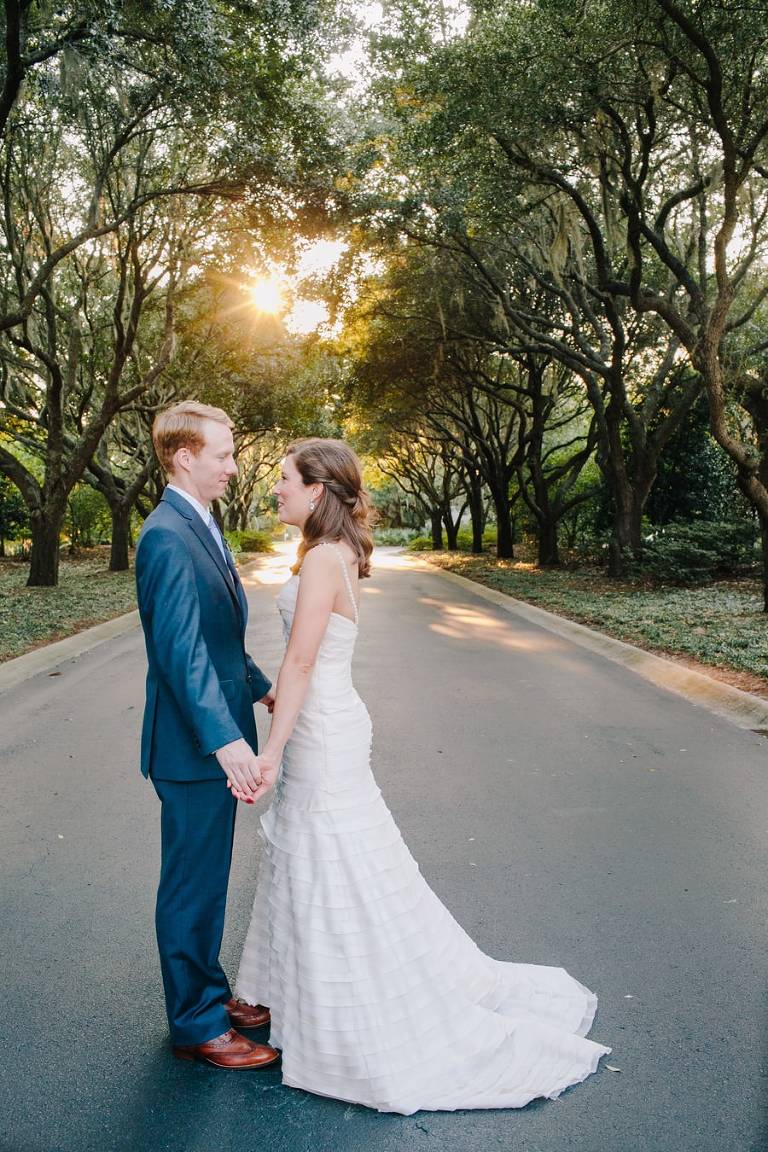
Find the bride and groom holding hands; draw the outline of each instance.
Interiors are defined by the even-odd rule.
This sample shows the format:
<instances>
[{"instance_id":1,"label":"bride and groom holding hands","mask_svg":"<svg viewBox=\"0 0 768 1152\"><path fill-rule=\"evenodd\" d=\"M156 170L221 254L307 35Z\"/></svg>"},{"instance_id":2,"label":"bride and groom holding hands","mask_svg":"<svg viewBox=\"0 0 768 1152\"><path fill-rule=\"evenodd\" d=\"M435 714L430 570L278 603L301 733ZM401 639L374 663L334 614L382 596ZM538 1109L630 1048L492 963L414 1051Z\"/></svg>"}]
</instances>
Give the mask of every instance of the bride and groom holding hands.
<instances>
[{"instance_id":1,"label":"bride and groom holding hands","mask_svg":"<svg viewBox=\"0 0 768 1152\"><path fill-rule=\"evenodd\" d=\"M561 968L495 961L481 952L428 887L381 796L370 768L371 719L351 680L351 662L358 631L359 581L369 575L372 546L369 505L356 455L341 441L315 438L288 445L275 491L280 519L301 529L297 563L277 599L287 646L275 689L244 649L247 603L236 567L208 507L236 473L231 421L222 410L188 400L158 415L152 431L156 452L169 481L161 501L144 524L136 555L138 595L149 665L140 762L161 800L161 872L157 897L156 927L173 1053L223 1068L255 1069L281 1060L284 1084L388 1112L520 1107L537 1097L553 1098L594 1071L609 1048L586 1039L596 1011L596 996ZM237 802L252 803L270 789L272 801L261 821L263 848L252 916L233 993L219 961ZM263 703L272 714L269 738L258 756L253 702ZM271 1026L270 1043L257 1043L236 1030Z\"/></svg>"}]
</instances>

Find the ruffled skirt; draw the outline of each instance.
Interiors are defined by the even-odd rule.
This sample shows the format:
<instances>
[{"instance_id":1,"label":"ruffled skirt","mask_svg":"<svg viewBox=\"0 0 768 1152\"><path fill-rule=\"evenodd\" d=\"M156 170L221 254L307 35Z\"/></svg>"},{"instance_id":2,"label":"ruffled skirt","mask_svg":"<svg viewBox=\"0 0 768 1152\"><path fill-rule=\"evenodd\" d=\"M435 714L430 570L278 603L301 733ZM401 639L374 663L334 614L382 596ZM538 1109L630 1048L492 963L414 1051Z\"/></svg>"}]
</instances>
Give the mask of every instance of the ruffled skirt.
<instances>
[{"instance_id":1,"label":"ruffled skirt","mask_svg":"<svg viewBox=\"0 0 768 1152\"><path fill-rule=\"evenodd\" d=\"M271 1043L282 1049L284 1084L388 1112L521 1107L536 1097L553 1098L594 1071L608 1048L585 1038L596 1012L596 996L561 968L495 961L481 952L427 885L401 836L370 771L370 720L359 698L331 712L305 708L291 738L272 805L261 820L264 848L253 912L237 979L237 995L247 1002L269 1005L272 1014Z\"/></svg>"}]
</instances>

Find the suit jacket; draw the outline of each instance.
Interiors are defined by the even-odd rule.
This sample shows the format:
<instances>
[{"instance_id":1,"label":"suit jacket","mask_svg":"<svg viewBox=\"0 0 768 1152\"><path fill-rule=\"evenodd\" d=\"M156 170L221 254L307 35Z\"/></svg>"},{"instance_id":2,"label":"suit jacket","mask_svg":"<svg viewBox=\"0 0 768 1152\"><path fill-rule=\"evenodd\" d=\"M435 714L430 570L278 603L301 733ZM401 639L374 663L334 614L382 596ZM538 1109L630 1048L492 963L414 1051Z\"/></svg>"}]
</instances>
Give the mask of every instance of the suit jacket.
<instances>
[{"instance_id":1,"label":"suit jacket","mask_svg":"<svg viewBox=\"0 0 768 1152\"><path fill-rule=\"evenodd\" d=\"M206 525L190 503L167 488L159 505L146 520L137 545L136 570L139 609L145 637L148 665L145 708L141 742L141 771L158 779L185 781L216 779L225 776L213 753L223 745L242 737L256 750L258 743L252 703L264 697L271 683L245 652L244 642L248 604L231 557L225 559Z\"/></svg>"}]
</instances>

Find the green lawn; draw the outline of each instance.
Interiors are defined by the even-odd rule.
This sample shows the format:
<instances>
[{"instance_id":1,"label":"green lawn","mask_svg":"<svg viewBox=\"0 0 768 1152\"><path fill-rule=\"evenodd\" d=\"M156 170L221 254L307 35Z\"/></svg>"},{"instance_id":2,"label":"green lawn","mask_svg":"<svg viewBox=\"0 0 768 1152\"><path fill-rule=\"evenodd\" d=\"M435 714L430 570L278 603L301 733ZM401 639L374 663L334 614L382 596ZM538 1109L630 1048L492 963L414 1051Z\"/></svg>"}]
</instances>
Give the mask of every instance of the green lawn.
<instances>
[{"instance_id":1,"label":"green lawn","mask_svg":"<svg viewBox=\"0 0 768 1152\"><path fill-rule=\"evenodd\" d=\"M108 555L99 555L75 561L62 559L60 567L60 585L56 588L27 588L28 565L10 561L0 561L0 661L7 660L48 642L70 635L92 625L132 610L137 606L133 572L111 573L107 571Z\"/></svg>"},{"instance_id":2,"label":"green lawn","mask_svg":"<svg viewBox=\"0 0 768 1152\"><path fill-rule=\"evenodd\" d=\"M648 649L679 656L742 675L729 678L748 690L768 690L768 616L762 612L762 590L756 580L732 580L696 588L652 587L642 583L609 581L602 572L585 570L542 571L531 564L463 554L425 552L422 557L435 564L530 603L585 624L610 635Z\"/></svg>"}]
</instances>

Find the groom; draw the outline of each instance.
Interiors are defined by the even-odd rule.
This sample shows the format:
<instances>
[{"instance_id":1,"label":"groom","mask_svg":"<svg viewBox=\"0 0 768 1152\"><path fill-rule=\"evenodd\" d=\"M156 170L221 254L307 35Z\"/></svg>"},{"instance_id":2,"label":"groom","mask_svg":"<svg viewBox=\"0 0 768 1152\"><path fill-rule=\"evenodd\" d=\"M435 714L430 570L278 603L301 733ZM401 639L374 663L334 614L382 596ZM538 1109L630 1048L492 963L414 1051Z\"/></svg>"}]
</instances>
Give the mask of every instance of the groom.
<instances>
[{"instance_id":1,"label":"groom","mask_svg":"<svg viewBox=\"0 0 768 1152\"><path fill-rule=\"evenodd\" d=\"M149 663L141 747L141 769L150 778L161 801L161 870L156 909L156 930L174 1056L227 1068L257 1068L278 1060L278 1051L239 1034L231 1026L259 1027L269 1022L269 1010L235 1001L219 960L233 840L236 802L232 789L252 803L260 783L253 701L272 707L271 684L244 650L247 602L233 561L208 505L223 494L236 469L231 421L223 410L187 400L157 415L153 428L154 448L169 481L160 503L144 523L136 554L138 601Z\"/></svg>"}]
</instances>

